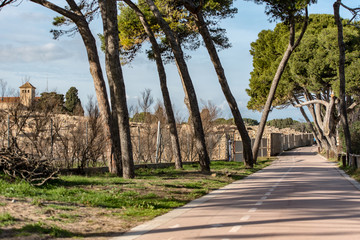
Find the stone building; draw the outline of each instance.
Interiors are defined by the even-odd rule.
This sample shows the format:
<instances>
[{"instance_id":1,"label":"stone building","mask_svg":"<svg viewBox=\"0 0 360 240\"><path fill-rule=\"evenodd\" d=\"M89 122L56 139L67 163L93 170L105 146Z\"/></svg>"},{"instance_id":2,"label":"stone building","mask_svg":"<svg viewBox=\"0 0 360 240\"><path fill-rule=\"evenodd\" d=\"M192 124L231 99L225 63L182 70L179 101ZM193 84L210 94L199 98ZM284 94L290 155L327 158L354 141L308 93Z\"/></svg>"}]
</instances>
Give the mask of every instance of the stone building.
<instances>
[{"instance_id":1,"label":"stone building","mask_svg":"<svg viewBox=\"0 0 360 240\"><path fill-rule=\"evenodd\" d=\"M20 89L20 102L23 106L30 107L33 102L34 102L35 98L35 90L36 88L28 82L25 83L25 84L19 87Z\"/></svg>"},{"instance_id":2,"label":"stone building","mask_svg":"<svg viewBox=\"0 0 360 240\"><path fill-rule=\"evenodd\" d=\"M26 82L26 83L19 87L20 91L20 97L1 97L0 100L0 109L5 109L10 107L16 104L20 104L25 107L29 107L38 99L35 95L35 91L36 89L33 85L28 82Z\"/></svg>"}]
</instances>

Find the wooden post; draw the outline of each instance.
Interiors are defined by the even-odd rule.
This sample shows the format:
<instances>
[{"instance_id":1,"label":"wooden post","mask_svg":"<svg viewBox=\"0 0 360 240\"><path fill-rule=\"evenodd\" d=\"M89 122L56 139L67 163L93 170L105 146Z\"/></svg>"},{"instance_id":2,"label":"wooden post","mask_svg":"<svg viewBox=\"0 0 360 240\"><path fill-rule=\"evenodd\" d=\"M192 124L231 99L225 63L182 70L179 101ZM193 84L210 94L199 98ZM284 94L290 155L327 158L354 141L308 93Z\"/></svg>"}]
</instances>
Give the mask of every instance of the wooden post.
<instances>
[{"instance_id":1,"label":"wooden post","mask_svg":"<svg viewBox=\"0 0 360 240\"><path fill-rule=\"evenodd\" d=\"M141 145L140 138L140 128L138 125L138 162L142 161L141 160L141 146L140 143Z\"/></svg>"},{"instance_id":2,"label":"wooden post","mask_svg":"<svg viewBox=\"0 0 360 240\"><path fill-rule=\"evenodd\" d=\"M218 145L218 158L220 161L221 158L221 154L220 156L221 152L221 145L220 147L221 143L219 140Z\"/></svg>"},{"instance_id":3,"label":"wooden post","mask_svg":"<svg viewBox=\"0 0 360 240\"><path fill-rule=\"evenodd\" d=\"M347 166L346 161L346 155L342 155L342 161L343 167L346 167Z\"/></svg>"},{"instance_id":4,"label":"wooden post","mask_svg":"<svg viewBox=\"0 0 360 240\"><path fill-rule=\"evenodd\" d=\"M160 121L158 121L157 137L156 150L156 158L155 160L157 165L159 161L159 157L160 143L160 133L161 135L160 130L161 132L160 125Z\"/></svg>"}]
</instances>

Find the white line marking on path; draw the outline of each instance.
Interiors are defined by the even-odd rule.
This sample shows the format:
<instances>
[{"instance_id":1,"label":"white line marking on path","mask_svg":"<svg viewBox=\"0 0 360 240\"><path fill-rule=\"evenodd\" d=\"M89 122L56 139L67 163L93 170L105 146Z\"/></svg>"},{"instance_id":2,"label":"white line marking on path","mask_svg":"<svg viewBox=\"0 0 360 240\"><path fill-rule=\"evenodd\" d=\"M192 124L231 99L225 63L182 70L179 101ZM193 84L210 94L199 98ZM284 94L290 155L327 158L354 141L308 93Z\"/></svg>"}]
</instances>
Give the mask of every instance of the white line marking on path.
<instances>
[{"instance_id":1,"label":"white line marking on path","mask_svg":"<svg viewBox=\"0 0 360 240\"><path fill-rule=\"evenodd\" d=\"M241 221L245 221L249 220L251 216L250 215L246 215L244 216L239 220Z\"/></svg>"},{"instance_id":2,"label":"white line marking on path","mask_svg":"<svg viewBox=\"0 0 360 240\"><path fill-rule=\"evenodd\" d=\"M240 225L236 226L235 226L231 228L229 232L232 233L238 232L242 226Z\"/></svg>"},{"instance_id":3,"label":"white line marking on path","mask_svg":"<svg viewBox=\"0 0 360 240\"><path fill-rule=\"evenodd\" d=\"M180 225L178 224L171 226L168 228L172 229L180 227Z\"/></svg>"},{"instance_id":4,"label":"white line marking on path","mask_svg":"<svg viewBox=\"0 0 360 240\"><path fill-rule=\"evenodd\" d=\"M262 205L263 203L263 201L259 201L254 205Z\"/></svg>"},{"instance_id":5,"label":"white line marking on path","mask_svg":"<svg viewBox=\"0 0 360 240\"><path fill-rule=\"evenodd\" d=\"M252 208L247 212L252 213L253 213L257 211L257 208Z\"/></svg>"}]
</instances>

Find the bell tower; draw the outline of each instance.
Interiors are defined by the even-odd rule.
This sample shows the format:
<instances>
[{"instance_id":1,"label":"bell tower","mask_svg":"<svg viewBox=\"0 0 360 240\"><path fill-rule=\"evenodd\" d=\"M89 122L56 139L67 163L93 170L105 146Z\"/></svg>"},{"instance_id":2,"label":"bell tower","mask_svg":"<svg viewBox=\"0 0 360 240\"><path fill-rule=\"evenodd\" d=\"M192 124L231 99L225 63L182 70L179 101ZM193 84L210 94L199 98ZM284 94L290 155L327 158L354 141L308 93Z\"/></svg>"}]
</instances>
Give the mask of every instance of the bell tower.
<instances>
[{"instance_id":1,"label":"bell tower","mask_svg":"<svg viewBox=\"0 0 360 240\"><path fill-rule=\"evenodd\" d=\"M35 90L36 88L28 82L25 83L25 84L19 87L20 89L20 103L23 105L27 107L30 107L33 102L35 98Z\"/></svg>"}]
</instances>

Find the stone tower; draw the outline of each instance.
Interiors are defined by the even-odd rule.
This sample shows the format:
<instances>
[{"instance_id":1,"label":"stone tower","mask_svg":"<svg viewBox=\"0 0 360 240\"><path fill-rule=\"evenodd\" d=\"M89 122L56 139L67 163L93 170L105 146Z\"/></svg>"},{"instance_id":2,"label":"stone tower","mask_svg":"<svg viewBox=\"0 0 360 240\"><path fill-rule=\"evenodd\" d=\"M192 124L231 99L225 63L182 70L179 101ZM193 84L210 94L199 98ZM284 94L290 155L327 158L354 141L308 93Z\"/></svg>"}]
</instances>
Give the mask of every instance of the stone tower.
<instances>
[{"instance_id":1,"label":"stone tower","mask_svg":"<svg viewBox=\"0 0 360 240\"><path fill-rule=\"evenodd\" d=\"M27 81L24 85L20 86L20 103L25 106L28 107L30 107L33 102L35 98L35 89L37 89L28 82Z\"/></svg>"}]
</instances>

